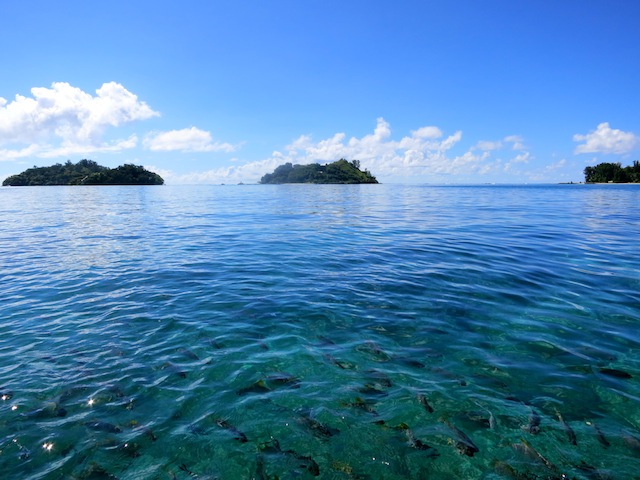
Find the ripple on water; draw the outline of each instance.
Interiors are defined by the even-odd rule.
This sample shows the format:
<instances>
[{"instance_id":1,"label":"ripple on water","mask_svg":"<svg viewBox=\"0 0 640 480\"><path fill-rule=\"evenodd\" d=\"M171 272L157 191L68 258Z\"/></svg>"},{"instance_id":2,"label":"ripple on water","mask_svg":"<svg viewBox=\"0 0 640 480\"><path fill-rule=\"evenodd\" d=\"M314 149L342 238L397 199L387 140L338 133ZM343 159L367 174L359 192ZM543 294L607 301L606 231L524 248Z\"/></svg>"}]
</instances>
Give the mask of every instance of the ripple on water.
<instances>
[{"instance_id":1,"label":"ripple on water","mask_svg":"<svg viewBox=\"0 0 640 480\"><path fill-rule=\"evenodd\" d=\"M637 320L640 265L634 247L638 190L611 187L617 201L604 204L600 187L410 187L380 186L286 186L36 189L2 189L0 207L8 226L0 232L3 279L3 320L0 324L0 468L6 478L367 478L632 478L640 468L640 405Z\"/></svg>"}]
</instances>

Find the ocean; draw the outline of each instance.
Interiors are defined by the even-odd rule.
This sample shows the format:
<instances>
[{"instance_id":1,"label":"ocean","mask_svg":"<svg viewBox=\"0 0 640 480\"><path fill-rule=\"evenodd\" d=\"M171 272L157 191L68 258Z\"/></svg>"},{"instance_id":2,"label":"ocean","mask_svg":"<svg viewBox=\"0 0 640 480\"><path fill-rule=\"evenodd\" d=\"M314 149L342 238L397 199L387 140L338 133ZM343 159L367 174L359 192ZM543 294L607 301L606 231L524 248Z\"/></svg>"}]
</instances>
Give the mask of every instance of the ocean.
<instances>
[{"instance_id":1,"label":"ocean","mask_svg":"<svg viewBox=\"0 0 640 480\"><path fill-rule=\"evenodd\" d=\"M498 185L452 186L382 185L265 185L114 187L8 187L0 189L0 471L3 479L456 479L640 479L640 188L636 185Z\"/></svg>"}]
</instances>

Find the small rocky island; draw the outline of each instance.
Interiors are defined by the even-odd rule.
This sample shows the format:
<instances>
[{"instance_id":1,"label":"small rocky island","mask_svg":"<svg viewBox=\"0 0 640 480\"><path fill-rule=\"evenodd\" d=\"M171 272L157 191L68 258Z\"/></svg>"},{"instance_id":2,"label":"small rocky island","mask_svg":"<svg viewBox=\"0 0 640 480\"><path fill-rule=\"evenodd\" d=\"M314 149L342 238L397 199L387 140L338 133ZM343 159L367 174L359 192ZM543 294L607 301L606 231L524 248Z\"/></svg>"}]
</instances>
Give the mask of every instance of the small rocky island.
<instances>
[{"instance_id":1,"label":"small rocky island","mask_svg":"<svg viewBox=\"0 0 640 480\"><path fill-rule=\"evenodd\" d=\"M157 174L147 170L141 166L127 164L114 168L104 167L91 160L84 159L74 164L70 160L63 164L58 163L48 167L36 167L30 168L19 174L10 176L3 181L3 186L45 186L68 185L164 185L164 180Z\"/></svg>"},{"instance_id":2,"label":"small rocky island","mask_svg":"<svg viewBox=\"0 0 640 480\"><path fill-rule=\"evenodd\" d=\"M367 170L360 171L360 163L357 159L350 162L345 159L341 159L335 162L323 165L317 163L305 165L293 165L290 163L278 166L273 173L267 174L262 177L259 183L263 184L309 183L318 184L359 184L363 183L374 184L378 183L375 177Z\"/></svg>"}]
</instances>

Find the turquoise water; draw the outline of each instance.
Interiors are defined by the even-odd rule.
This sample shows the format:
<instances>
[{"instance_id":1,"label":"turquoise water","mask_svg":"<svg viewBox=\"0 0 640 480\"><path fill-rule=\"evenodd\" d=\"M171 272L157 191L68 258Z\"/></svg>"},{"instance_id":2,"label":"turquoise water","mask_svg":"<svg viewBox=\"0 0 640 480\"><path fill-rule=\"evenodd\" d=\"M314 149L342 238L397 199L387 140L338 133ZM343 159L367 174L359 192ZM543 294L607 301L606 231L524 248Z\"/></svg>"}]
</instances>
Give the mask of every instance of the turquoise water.
<instances>
[{"instance_id":1,"label":"turquoise water","mask_svg":"<svg viewBox=\"0 0 640 480\"><path fill-rule=\"evenodd\" d=\"M6 479L305 479L463 479L640 478L640 256L640 187L629 185L481 186L257 186L29 187L0 189L0 470Z\"/></svg>"}]
</instances>

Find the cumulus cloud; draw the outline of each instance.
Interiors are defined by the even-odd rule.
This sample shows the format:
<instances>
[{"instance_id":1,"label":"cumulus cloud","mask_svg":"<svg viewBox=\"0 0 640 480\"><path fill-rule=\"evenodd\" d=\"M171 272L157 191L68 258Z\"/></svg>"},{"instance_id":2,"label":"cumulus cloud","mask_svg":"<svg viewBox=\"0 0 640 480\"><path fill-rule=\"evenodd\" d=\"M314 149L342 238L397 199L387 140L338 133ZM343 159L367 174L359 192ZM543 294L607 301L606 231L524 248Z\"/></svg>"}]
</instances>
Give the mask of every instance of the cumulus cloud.
<instances>
[{"instance_id":1,"label":"cumulus cloud","mask_svg":"<svg viewBox=\"0 0 640 480\"><path fill-rule=\"evenodd\" d=\"M566 159L562 159L558 161L547 165L543 167L526 172L525 173L529 180L535 182L547 182L551 181L556 182L559 180L564 180L571 177L562 171L567 165Z\"/></svg>"},{"instance_id":2,"label":"cumulus cloud","mask_svg":"<svg viewBox=\"0 0 640 480\"><path fill-rule=\"evenodd\" d=\"M265 173L269 173L282 163L286 163L287 159L275 155L270 158L240 165L234 165L217 168L204 171L179 174L169 170L164 170L151 167L149 169L161 175L167 184L226 184L249 183L257 183Z\"/></svg>"},{"instance_id":3,"label":"cumulus cloud","mask_svg":"<svg viewBox=\"0 0 640 480\"><path fill-rule=\"evenodd\" d=\"M523 138L518 135L512 135L504 137L502 140L492 141L488 141L484 140L478 141L472 149L473 150L480 150L486 152L500 150L504 148L509 148L512 150L521 151L525 151L526 149L523 142Z\"/></svg>"},{"instance_id":4,"label":"cumulus cloud","mask_svg":"<svg viewBox=\"0 0 640 480\"><path fill-rule=\"evenodd\" d=\"M635 149L640 143L640 139L633 133L611 128L608 122L603 122L598 125L596 130L592 131L585 135L579 134L575 134L572 139L576 142L585 142L574 149L575 154L590 153L617 154L623 154L628 153Z\"/></svg>"},{"instance_id":5,"label":"cumulus cloud","mask_svg":"<svg viewBox=\"0 0 640 480\"><path fill-rule=\"evenodd\" d=\"M531 154L528 152L524 152L522 153L517 155L510 161L513 163L528 163L531 158Z\"/></svg>"},{"instance_id":6,"label":"cumulus cloud","mask_svg":"<svg viewBox=\"0 0 640 480\"><path fill-rule=\"evenodd\" d=\"M119 140L112 142L106 142L101 144L89 146L81 144L65 144L59 147L51 147L46 149L42 149L37 153L37 157L44 158L69 157L69 156L86 154L89 151L93 153L112 153L124 150L135 148L138 143L138 139L137 135L132 135L126 139Z\"/></svg>"},{"instance_id":7,"label":"cumulus cloud","mask_svg":"<svg viewBox=\"0 0 640 480\"><path fill-rule=\"evenodd\" d=\"M373 132L360 137L349 137L344 133L337 133L325 139L314 141L311 136L305 135L298 137L280 151L273 152L269 158L255 162L184 175L168 174L167 183L255 183L266 173L270 172L277 166L287 162L297 164L322 163L331 162L341 158L361 160L361 168L367 168L379 178L408 177L423 175L435 179L457 174L487 173L487 160L491 153L487 151L477 152L473 149L457 154L453 154L462 138L462 132L458 131L446 136L439 128L432 126L421 127L398 139L393 139L390 125L383 118L379 118Z\"/></svg>"},{"instance_id":8,"label":"cumulus cloud","mask_svg":"<svg viewBox=\"0 0 640 480\"><path fill-rule=\"evenodd\" d=\"M19 149L0 149L0 161L8 161L26 157L31 156L35 156L39 152L40 148L38 145L33 144L26 147Z\"/></svg>"},{"instance_id":9,"label":"cumulus cloud","mask_svg":"<svg viewBox=\"0 0 640 480\"><path fill-rule=\"evenodd\" d=\"M547 165L545 168L546 171L551 172L558 170L566 166L566 159L562 159L554 163Z\"/></svg>"},{"instance_id":10,"label":"cumulus cloud","mask_svg":"<svg viewBox=\"0 0 640 480\"><path fill-rule=\"evenodd\" d=\"M479 160L481 156L477 155L448 156L448 152L462 139L462 132L458 131L446 137L440 129L434 126L427 126L411 131L411 135L405 136L397 140L392 139L390 125L382 118L378 118L374 132L360 138L356 137L347 138L346 134L338 133L327 139L314 142L310 136L301 136L285 148L285 153L275 152L273 157L277 156L282 161L289 161L293 163L308 163L334 161L340 158L359 159L363 168L367 168L379 176L407 174L453 174Z\"/></svg>"},{"instance_id":11,"label":"cumulus cloud","mask_svg":"<svg viewBox=\"0 0 640 480\"><path fill-rule=\"evenodd\" d=\"M532 155L528 152L523 152L518 154L505 163L503 167L503 172L516 173L522 173L516 169L520 166L517 164L528 164L531 159L532 159Z\"/></svg>"},{"instance_id":12,"label":"cumulus cloud","mask_svg":"<svg viewBox=\"0 0 640 480\"><path fill-rule=\"evenodd\" d=\"M441 141L436 139L441 137L442 133L435 127L424 127L413 131L411 136L407 136L398 141L390 140L391 134L390 124L380 117L373 132L360 138L354 137L347 139L346 133L337 133L330 138L314 142L310 136L301 136L285 148L291 155L312 161L327 160L334 160L341 157L348 158L357 158L361 160L372 159L382 156L397 155L399 150L417 150L424 151L428 150L439 151L448 150L461 139L461 131Z\"/></svg>"},{"instance_id":13,"label":"cumulus cloud","mask_svg":"<svg viewBox=\"0 0 640 480\"><path fill-rule=\"evenodd\" d=\"M16 158L28 155L35 155L43 157L76 152L114 151L130 147L138 141L133 137L108 143L102 139L108 127L117 127L126 123L148 119L159 114L120 84L113 82L105 83L92 95L65 82L55 82L50 88L42 87L31 88L31 97L16 95L12 102L0 97L0 146L11 146L11 148L0 150L0 155L5 158Z\"/></svg>"},{"instance_id":14,"label":"cumulus cloud","mask_svg":"<svg viewBox=\"0 0 640 480\"><path fill-rule=\"evenodd\" d=\"M475 145L474 149L482 150L483 151L487 151L498 150L502 148L502 142L498 141L480 141Z\"/></svg>"},{"instance_id":15,"label":"cumulus cloud","mask_svg":"<svg viewBox=\"0 0 640 480\"><path fill-rule=\"evenodd\" d=\"M502 175L506 172L513 176L525 176L529 173L519 168L528 164L533 157L522 145L522 138L513 136L492 142L478 142L468 149L461 146L462 132L458 130L448 135L435 126L421 127L404 136L394 137L389 123L379 117L372 132L359 137L350 137L341 131L323 139L315 140L310 135L302 135L264 159L243 164L236 161L231 165L200 172L181 174L165 170L157 171L168 183L195 184L214 184L257 183L264 174L272 172L276 167L288 162L295 164L323 163L332 162L340 158L360 160L361 168L368 169L382 181L410 181L414 180L442 182L455 181L477 181L478 176ZM497 151L507 149L516 150L508 160L502 159Z\"/></svg>"},{"instance_id":16,"label":"cumulus cloud","mask_svg":"<svg viewBox=\"0 0 640 480\"><path fill-rule=\"evenodd\" d=\"M213 152L217 151L232 152L236 150L236 147L228 143L214 142L210 133L194 127L179 130L175 130L150 134L145 138L144 143L145 147L153 151L172 151L195 152Z\"/></svg>"},{"instance_id":17,"label":"cumulus cloud","mask_svg":"<svg viewBox=\"0 0 640 480\"><path fill-rule=\"evenodd\" d=\"M511 135L504 138L504 142L512 144L511 145L512 150L524 150L525 148L523 143L523 139L521 136L517 135Z\"/></svg>"},{"instance_id":18,"label":"cumulus cloud","mask_svg":"<svg viewBox=\"0 0 640 480\"><path fill-rule=\"evenodd\" d=\"M427 127L422 127L417 130L412 131L413 137L424 138L433 138L431 139L439 138L443 135L442 131L438 127L432 126L425 126Z\"/></svg>"}]
</instances>

